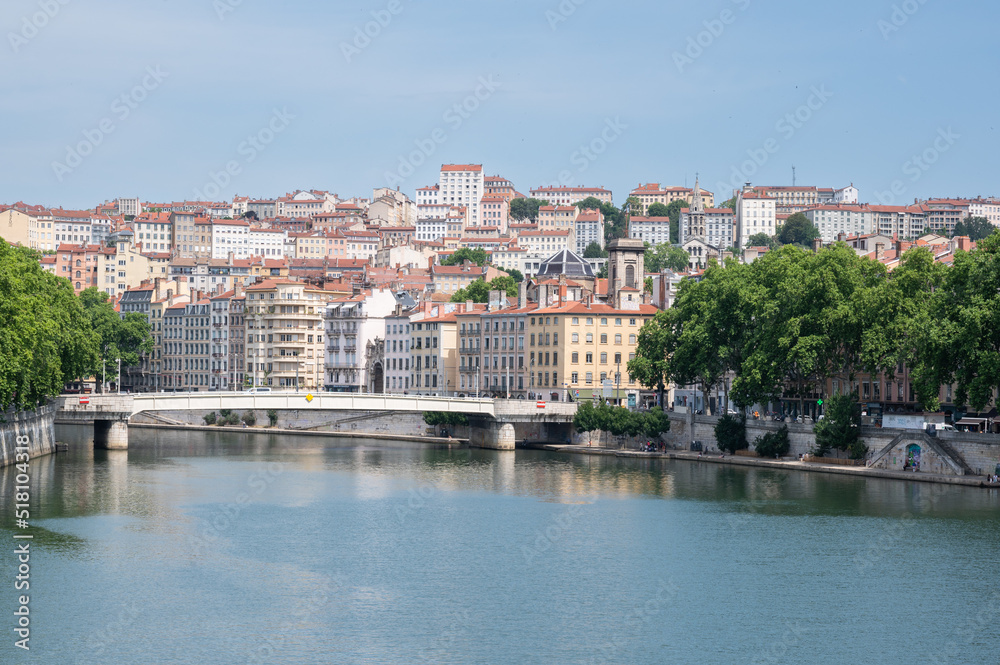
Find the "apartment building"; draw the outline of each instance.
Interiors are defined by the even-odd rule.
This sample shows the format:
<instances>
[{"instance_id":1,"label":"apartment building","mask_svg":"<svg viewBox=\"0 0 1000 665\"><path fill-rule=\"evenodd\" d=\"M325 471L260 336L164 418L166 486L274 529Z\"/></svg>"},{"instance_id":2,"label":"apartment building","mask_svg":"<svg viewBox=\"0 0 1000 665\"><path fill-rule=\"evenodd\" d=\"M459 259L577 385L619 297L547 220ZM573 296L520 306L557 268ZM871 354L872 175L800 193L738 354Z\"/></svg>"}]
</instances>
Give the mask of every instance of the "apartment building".
<instances>
[{"instance_id":1,"label":"apartment building","mask_svg":"<svg viewBox=\"0 0 1000 665\"><path fill-rule=\"evenodd\" d=\"M576 241L574 251L581 256L584 254L586 247L592 243L596 243L603 248L605 244L605 227L603 214L598 210L581 210L575 221L575 231Z\"/></svg>"},{"instance_id":2,"label":"apartment building","mask_svg":"<svg viewBox=\"0 0 1000 665\"><path fill-rule=\"evenodd\" d=\"M248 231L248 252L250 256L258 256L271 259L280 259L284 257L284 248L287 237L287 232L280 229L261 229L250 227Z\"/></svg>"},{"instance_id":3,"label":"apartment building","mask_svg":"<svg viewBox=\"0 0 1000 665\"><path fill-rule=\"evenodd\" d=\"M242 286L238 284L235 289L218 294L210 298L210 316L211 320L210 343L210 382L209 389L222 391L239 390L245 386L246 331L245 312L245 295Z\"/></svg>"},{"instance_id":4,"label":"apartment building","mask_svg":"<svg viewBox=\"0 0 1000 665\"><path fill-rule=\"evenodd\" d=\"M438 188L435 199L430 202L452 206L464 206L469 210L468 223L472 226L478 226L483 225L483 218L481 208L481 200L484 193L484 181L482 165L468 164L446 164L441 166ZM418 206L420 202L418 189Z\"/></svg>"},{"instance_id":5,"label":"apartment building","mask_svg":"<svg viewBox=\"0 0 1000 665\"><path fill-rule=\"evenodd\" d=\"M425 218L417 219L415 223L415 240L436 241L448 235L448 223L447 218L440 218L431 217Z\"/></svg>"},{"instance_id":6,"label":"apartment building","mask_svg":"<svg viewBox=\"0 0 1000 665\"><path fill-rule=\"evenodd\" d=\"M458 343L456 311L459 307L453 303L434 307L432 311L410 324L411 335L410 344L410 393L427 395L456 395L459 378L458 369Z\"/></svg>"},{"instance_id":7,"label":"apartment building","mask_svg":"<svg viewBox=\"0 0 1000 665\"><path fill-rule=\"evenodd\" d=\"M738 193L736 204L736 238L740 248L746 247L750 237L759 233L764 233L770 236L775 235L777 223L776 210L776 199L766 194L746 188Z\"/></svg>"},{"instance_id":8,"label":"apartment building","mask_svg":"<svg viewBox=\"0 0 1000 665\"><path fill-rule=\"evenodd\" d=\"M576 187L545 186L531 189L530 194L531 198L547 201L553 205L573 206L577 203L591 197L598 199L603 203L612 203L612 191L601 187Z\"/></svg>"},{"instance_id":9,"label":"apartment building","mask_svg":"<svg viewBox=\"0 0 1000 665\"><path fill-rule=\"evenodd\" d=\"M488 176L484 177L484 194L491 196L499 196L508 202L515 197L520 196L517 192L512 182L498 175L496 176Z\"/></svg>"},{"instance_id":10,"label":"apartment building","mask_svg":"<svg viewBox=\"0 0 1000 665\"><path fill-rule=\"evenodd\" d=\"M920 208L925 212L927 226L937 233L951 237L954 232L955 225L969 216L970 204L968 200L954 199L930 199L919 204Z\"/></svg>"},{"instance_id":11,"label":"apartment building","mask_svg":"<svg viewBox=\"0 0 1000 665\"><path fill-rule=\"evenodd\" d=\"M190 303L179 303L166 308L163 313L163 337L162 348L163 368L161 378L162 389L169 391L188 391L197 392L209 390L211 372L209 363L211 357L209 336L210 326L210 302L207 298Z\"/></svg>"},{"instance_id":12,"label":"apartment building","mask_svg":"<svg viewBox=\"0 0 1000 665\"><path fill-rule=\"evenodd\" d=\"M327 341L324 391L330 392L380 393L385 391L386 366L386 340L387 318L393 314L398 301L388 289L377 289L351 297L334 299L327 306L325 315Z\"/></svg>"},{"instance_id":13,"label":"apartment building","mask_svg":"<svg viewBox=\"0 0 1000 665\"><path fill-rule=\"evenodd\" d=\"M972 217L981 217L986 218L989 222L995 226L1000 226L1000 199L994 198L990 198L984 199L980 197L969 201L968 215Z\"/></svg>"},{"instance_id":14,"label":"apartment building","mask_svg":"<svg viewBox=\"0 0 1000 665\"><path fill-rule=\"evenodd\" d=\"M452 294L461 289L466 287L474 281L480 279L484 279L488 282L500 274L497 270L489 266L481 267L467 260L462 265L444 266L433 263L430 268L433 292L438 293Z\"/></svg>"},{"instance_id":15,"label":"apartment building","mask_svg":"<svg viewBox=\"0 0 1000 665\"><path fill-rule=\"evenodd\" d=\"M327 305L336 295L299 282L289 280L271 279L250 285L246 290L246 310L247 344L246 348L247 374L251 376L254 385L264 385L287 389L319 390L323 388L325 351L324 340L325 313Z\"/></svg>"},{"instance_id":16,"label":"apartment building","mask_svg":"<svg viewBox=\"0 0 1000 665\"><path fill-rule=\"evenodd\" d=\"M654 246L660 244L671 242L670 227L671 227L670 218L666 216L631 216L629 224L629 237L647 242Z\"/></svg>"},{"instance_id":17,"label":"apartment building","mask_svg":"<svg viewBox=\"0 0 1000 665\"><path fill-rule=\"evenodd\" d=\"M250 227L247 221L243 219L211 219L209 226L211 230L211 257L215 259L225 259L231 255L237 259L246 259L251 255L250 246Z\"/></svg>"},{"instance_id":18,"label":"apartment building","mask_svg":"<svg viewBox=\"0 0 1000 665\"><path fill-rule=\"evenodd\" d=\"M133 220L132 225L134 232L135 243L142 246L143 252L170 253L173 248L173 224L170 213L162 212L147 212L139 215Z\"/></svg>"},{"instance_id":19,"label":"apartment building","mask_svg":"<svg viewBox=\"0 0 1000 665\"><path fill-rule=\"evenodd\" d=\"M481 197L480 205L483 219L481 223L485 226L490 226L497 227L501 233L506 233L509 221L509 199L500 194L492 194Z\"/></svg>"},{"instance_id":20,"label":"apartment building","mask_svg":"<svg viewBox=\"0 0 1000 665\"><path fill-rule=\"evenodd\" d=\"M646 215L649 206L656 202L666 205L676 200L683 200L690 204L694 203L694 190L686 187L663 187L658 183L648 183L644 185L642 184L630 192L630 196L638 199L641 205L641 210L633 211L633 214ZM703 205L708 208L714 208L714 194L704 189L700 189Z\"/></svg>"},{"instance_id":21,"label":"apartment building","mask_svg":"<svg viewBox=\"0 0 1000 665\"><path fill-rule=\"evenodd\" d=\"M102 288L100 268L110 257L114 257L117 251L113 248L97 245L83 245L61 244L56 249L55 274L70 279L76 294L90 287Z\"/></svg>"},{"instance_id":22,"label":"apartment building","mask_svg":"<svg viewBox=\"0 0 1000 665\"><path fill-rule=\"evenodd\" d=\"M546 206L540 206L538 211L537 224L539 229L575 228L576 220L580 213L579 209L575 206L560 206L548 205Z\"/></svg>"},{"instance_id":23,"label":"apartment building","mask_svg":"<svg viewBox=\"0 0 1000 665\"><path fill-rule=\"evenodd\" d=\"M824 243L832 242L842 233L853 236L868 234L876 231L873 213L870 207L866 205L850 204L830 204L828 205L819 205L805 209L802 213L817 227Z\"/></svg>"}]
</instances>

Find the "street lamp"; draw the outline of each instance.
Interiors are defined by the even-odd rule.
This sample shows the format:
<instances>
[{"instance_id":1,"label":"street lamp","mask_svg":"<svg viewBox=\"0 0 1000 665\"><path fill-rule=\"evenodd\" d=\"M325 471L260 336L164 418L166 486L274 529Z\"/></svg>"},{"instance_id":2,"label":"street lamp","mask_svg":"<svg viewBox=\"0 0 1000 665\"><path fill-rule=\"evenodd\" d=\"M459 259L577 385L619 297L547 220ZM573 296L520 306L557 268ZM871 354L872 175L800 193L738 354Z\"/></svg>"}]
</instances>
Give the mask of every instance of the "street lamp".
<instances>
[{"instance_id":1,"label":"street lamp","mask_svg":"<svg viewBox=\"0 0 1000 665\"><path fill-rule=\"evenodd\" d=\"M620 385L621 375L620 371L621 357L621 353L615 353L615 359L617 367L616 376L616 398L618 402L618 406L621 406Z\"/></svg>"},{"instance_id":2,"label":"street lamp","mask_svg":"<svg viewBox=\"0 0 1000 665\"><path fill-rule=\"evenodd\" d=\"M120 396L121 392L121 359L117 358L118 375L117 386L117 391Z\"/></svg>"}]
</instances>

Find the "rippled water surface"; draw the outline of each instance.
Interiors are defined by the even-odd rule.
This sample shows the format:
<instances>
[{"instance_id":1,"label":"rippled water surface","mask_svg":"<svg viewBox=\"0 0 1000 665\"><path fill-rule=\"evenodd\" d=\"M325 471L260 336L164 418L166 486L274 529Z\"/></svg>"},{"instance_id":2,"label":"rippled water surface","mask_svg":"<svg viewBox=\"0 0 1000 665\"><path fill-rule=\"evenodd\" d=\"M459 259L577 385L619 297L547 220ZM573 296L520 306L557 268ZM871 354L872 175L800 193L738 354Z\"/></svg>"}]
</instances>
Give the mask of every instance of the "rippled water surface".
<instances>
[{"instance_id":1,"label":"rippled water surface","mask_svg":"<svg viewBox=\"0 0 1000 665\"><path fill-rule=\"evenodd\" d=\"M78 663L631 663L997 663L1000 659L1000 502L998 491L697 463L449 449L319 438L131 429L129 451L91 451L82 430L57 428L60 440L71 441L71 452L32 461L31 652L13 649L14 575L13 469L0 470L0 516L3 581L0 663Z\"/></svg>"}]
</instances>

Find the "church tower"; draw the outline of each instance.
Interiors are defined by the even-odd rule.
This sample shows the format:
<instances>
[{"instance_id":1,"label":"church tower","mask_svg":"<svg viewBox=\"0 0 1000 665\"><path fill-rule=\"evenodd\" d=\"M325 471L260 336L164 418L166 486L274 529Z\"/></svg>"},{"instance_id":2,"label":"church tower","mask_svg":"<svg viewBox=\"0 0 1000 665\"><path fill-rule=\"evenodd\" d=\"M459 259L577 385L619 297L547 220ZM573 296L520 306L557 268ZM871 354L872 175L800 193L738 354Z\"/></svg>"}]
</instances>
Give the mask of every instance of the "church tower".
<instances>
[{"instance_id":1,"label":"church tower","mask_svg":"<svg viewBox=\"0 0 1000 665\"><path fill-rule=\"evenodd\" d=\"M644 266L645 243L641 240L632 238L617 238L608 243L608 290L607 303L619 310L638 310L641 303L645 277Z\"/></svg>"}]
</instances>

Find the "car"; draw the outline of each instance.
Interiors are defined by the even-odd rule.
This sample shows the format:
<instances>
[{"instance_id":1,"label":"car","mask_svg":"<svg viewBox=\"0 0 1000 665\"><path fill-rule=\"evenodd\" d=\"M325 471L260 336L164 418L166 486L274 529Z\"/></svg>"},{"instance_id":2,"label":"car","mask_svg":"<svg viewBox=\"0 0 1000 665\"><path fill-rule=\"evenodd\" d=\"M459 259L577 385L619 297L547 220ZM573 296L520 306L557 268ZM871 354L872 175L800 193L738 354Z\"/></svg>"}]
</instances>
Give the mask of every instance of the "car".
<instances>
[{"instance_id":1,"label":"car","mask_svg":"<svg viewBox=\"0 0 1000 665\"><path fill-rule=\"evenodd\" d=\"M249 389L244 392L247 394L254 394L271 393L272 391L270 387L263 386L261 387L254 387Z\"/></svg>"}]
</instances>

